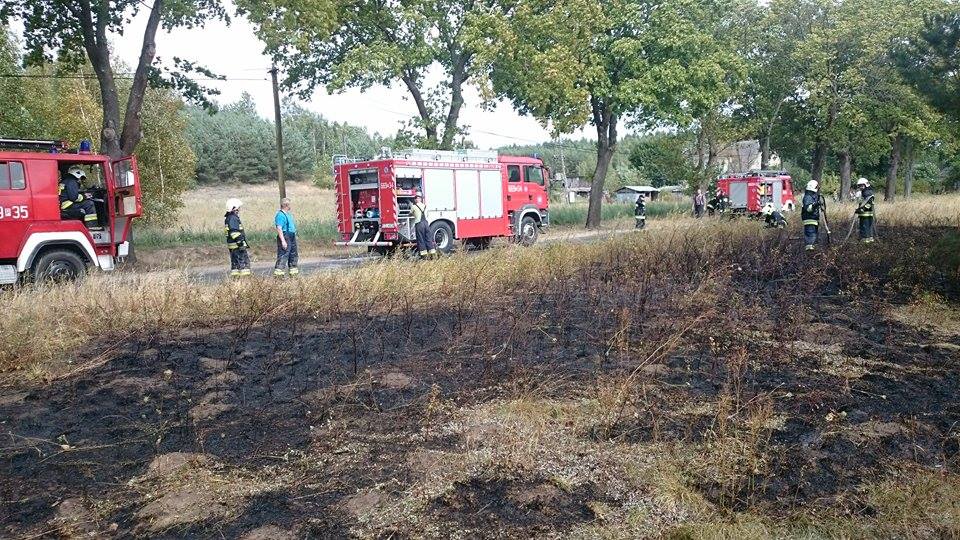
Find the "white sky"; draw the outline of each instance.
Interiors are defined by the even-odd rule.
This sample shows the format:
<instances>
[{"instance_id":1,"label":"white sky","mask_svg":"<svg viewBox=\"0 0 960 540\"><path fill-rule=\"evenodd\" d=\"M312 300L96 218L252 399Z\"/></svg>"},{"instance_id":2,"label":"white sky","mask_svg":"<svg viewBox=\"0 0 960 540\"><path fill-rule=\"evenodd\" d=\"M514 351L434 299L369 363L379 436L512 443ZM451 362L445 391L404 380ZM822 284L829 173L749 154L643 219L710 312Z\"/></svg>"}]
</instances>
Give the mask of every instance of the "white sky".
<instances>
[{"instance_id":1,"label":"white sky","mask_svg":"<svg viewBox=\"0 0 960 540\"><path fill-rule=\"evenodd\" d=\"M271 64L254 32L252 25L242 18L234 18L230 26L220 22L210 22L202 29L178 29L170 33L159 31L157 38L157 54L169 66L174 56L193 61L229 78L255 79L263 76L263 80L243 81L205 82L207 86L218 88L223 93L215 98L222 103L237 101L244 91L252 95L262 116L273 118L271 86L267 72ZM317 91L304 105L331 120L358 125L383 135L392 135L409 116L416 115L416 108L405 89L396 84L393 88L375 87L367 91L351 90L341 94L330 95L323 89ZM469 138L480 148L492 148L512 144L526 144L550 140L550 134L534 119L518 115L509 103L501 103L491 112L481 110L478 105L480 101L475 90L471 88L465 93L467 102L461 116L461 125L470 126ZM114 36L115 54L131 66L136 65L146 18L142 13L122 36Z\"/></svg>"}]
</instances>

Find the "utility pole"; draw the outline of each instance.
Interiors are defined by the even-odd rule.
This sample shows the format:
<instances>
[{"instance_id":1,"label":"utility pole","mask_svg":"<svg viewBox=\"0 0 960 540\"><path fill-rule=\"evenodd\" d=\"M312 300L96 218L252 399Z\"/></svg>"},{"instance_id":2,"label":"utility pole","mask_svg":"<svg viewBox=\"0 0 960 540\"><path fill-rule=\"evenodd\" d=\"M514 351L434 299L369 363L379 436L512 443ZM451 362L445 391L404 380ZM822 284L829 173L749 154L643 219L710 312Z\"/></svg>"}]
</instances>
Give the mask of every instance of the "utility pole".
<instances>
[{"instance_id":1,"label":"utility pole","mask_svg":"<svg viewBox=\"0 0 960 540\"><path fill-rule=\"evenodd\" d=\"M286 197L285 180L283 145L281 110L277 76L278 71L275 65L270 70L272 78L272 83L274 102L277 150L278 168L278 181L280 196L281 199Z\"/></svg>"}]
</instances>

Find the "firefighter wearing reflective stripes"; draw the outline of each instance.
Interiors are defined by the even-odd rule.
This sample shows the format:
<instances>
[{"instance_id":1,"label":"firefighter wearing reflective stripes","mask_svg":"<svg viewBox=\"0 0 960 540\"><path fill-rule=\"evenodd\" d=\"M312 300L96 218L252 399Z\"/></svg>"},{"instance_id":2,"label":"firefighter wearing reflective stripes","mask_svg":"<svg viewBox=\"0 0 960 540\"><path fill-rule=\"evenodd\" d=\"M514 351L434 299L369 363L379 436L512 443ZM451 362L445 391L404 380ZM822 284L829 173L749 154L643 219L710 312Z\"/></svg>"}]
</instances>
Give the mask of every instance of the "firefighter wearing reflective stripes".
<instances>
[{"instance_id":1,"label":"firefighter wearing reflective stripes","mask_svg":"<svg viewBox=\"0 0 960 540\"><path fill-rule=\"evenodd\" d=\"M803 227L805 246L805 250L810 251L815 250L818 238L820 215L823 210L823 199L819 192L819 185L817 181L811 180L807 185L802 201L801 216Z\"/></svg>"},{"instance_id":2,"label":"firefighter wearing reflective stripes","mask_svg":"<svg viewBox=\"0 0 960 540\"><path fill-rule=\"evenodd\" d=\"M429 223L426 214L426 209L421 195L417 195L414 204L410 207L415 225L415 233L418 252L421 258L431 258L437 256L437 246L431 233Z\"/></svg>"},{"instance_id":3,"label":"firefighter wearing reflective stripes","mask_svg":"<svg viewBox=\"0 0 960 540\"><path fill-rule=\"evenodd\" d=\"M88 198L81 191L80 182L86 179L85 174L81 168L77 166L69 167L68 172L61 178L58 186L61 215L61 219L69 219L82 220L87 227L95 226L99 224L94 201Z\"/></svg>"},{"instance_id":4,"label":"firefighter wearing reflective stripes","mask_svg":"<svg viewBox=\"0 0 960 540\"><path fill-rule=\"evenodd\" d=\"M231 276L236 277L247 276L251 274L248 246L239 214L242 203L239 199L229 199L226 204L225 225L226 240L230 255L231 265Z\"/></svg>"},{"instance_id":5,"label":"firefighter wearing reflective stripes","mask_svg":"<svg viewBox=\"0 0 960 540\"><path fill-rule=\"evenodd\" d=\"M643 194L639 194L636 200L635 211L635 229L644 229L646 220L645 211L645 197Z\"/></svg>"},{"instance_id":6,"label":"firefighter wearing reflective stripes","mask_svg":"<svg viewBox=\"0 0 960 540\"><path fill-rule=\"evenodd\" d=\"M871 243L875 241L874 235L875 221L875 195L872 187L866 178L860 178L857 183L857 186L860 191L861 201L856 211L859 221L859 234L860 238L863 243Z\"/></svg>"}]
</instances>

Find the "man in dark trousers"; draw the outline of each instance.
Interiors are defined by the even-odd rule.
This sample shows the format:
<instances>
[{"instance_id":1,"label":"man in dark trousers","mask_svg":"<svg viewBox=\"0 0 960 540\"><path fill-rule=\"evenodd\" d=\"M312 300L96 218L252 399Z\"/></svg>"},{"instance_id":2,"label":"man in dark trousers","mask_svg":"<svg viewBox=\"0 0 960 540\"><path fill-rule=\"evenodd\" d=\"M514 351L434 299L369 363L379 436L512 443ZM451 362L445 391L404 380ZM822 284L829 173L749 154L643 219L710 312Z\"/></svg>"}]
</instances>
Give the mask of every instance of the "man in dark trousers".
<instances>
[{"instance_id":1,"label":"man in dark trousers","mask_svg":"<svg viewBox=\"0 0 960 540\"><path fill-rule=\"evenodd\" d=\"M635 211L635 229L643 229L645 226L645 197L643 194L639 194L636 200Z\"/></svg>"},{"instance_id":2,"label":"man in dark trousers","mask_svg":"<svg viewBox=\"0 0 960 540\"><path fill-rule=\"evenodd\" d=\"M422 195L417 194L414 203L411 207L411 210L415 227L415 233L418 252L421 258L434 258L438 256L437 247L432 234L431 234L429 222L426 215L426 210Z\"/></svg>"},{"instance_id":3,"label":"man in dark trousers","mask_svg":"<svg viewBox=\"0 0 960 540\"><path fill-rule=\"evenodd\" d=\"M231 198L226 203L226 213L224 217L226 239L230 255L232 277L251 276L250 262L245 234L239 215L242 203L239 199Z\"/></svg>"},{"instance_id":4,"label":"man in dark trousers","mask_svg":"<svg viewBox=\"0 0 960 540\"><path fill-rule=\"evenodd\" d=\"M281 277L285 276L289 270L289 276L299 276L297 233L295 220L291 210L291 202L289 198L282 198L279 211L275 214L275 225L277 232L277 259L274 271L274 276Z\"/></svg>"},{"instance_id":5,"label":"man in dark trousers","mask_svg":"<svg viewBox=\"0 0 960 540\"><path fill-rule=\"evenodd\" d=\"M859 235L862 243L873 243L875 240L874 236L875 220L875 195L872 187L866 178L860 178L857 183L857 187L860 193L860 202L856 211L859 221Z\"/></svg>"},{"instance_id":6,"label":"man in dark trousers","mask_svg":"<svg viewBox=\"0 0 960 540\"><path fill-rule=\"evenodd\" d=\"M824 203L822 197L819 192L819 183L812 179L807 185L802 201L801 213L806 251L815 251L818 238L820 215L824 208Z\"/></svg>"},{"instance_id":7,"label":"man in dark trousers","mask_svg":"<svg viewBox=\"0 0 960 540\"><path fill-rule=\"evenodd\" d=\"M81 220L88 228L99 224L94 201L81 192L81 182L87 180L83 169L78 166L72 166L61 178L58 186L61 215L61 219L70 219Z\"/></svg>"},{"instance_id":8,"label":"man in dark trousers","mask_svg":"<svg viewBox=\"0 0 960 540\"><path fill-rule=\"evenodd\" d=\"M694 216L697 218L701 218L703 216L706 203L705 195L701 189L698 189L693 201Z\"/></svg>"},{"instance_id":9,"label":"man in dark trousers","mask_svg":"<svg viewBox=\"0 0 960 540\"><path fill-rule=\"evenodd\" d=\"M787 223L782 213L774 209L773 203L767 203L762 210L762 214L764 217L766 228L775 228L782 229L786 227Z\"/></svg>"}]
</instances>

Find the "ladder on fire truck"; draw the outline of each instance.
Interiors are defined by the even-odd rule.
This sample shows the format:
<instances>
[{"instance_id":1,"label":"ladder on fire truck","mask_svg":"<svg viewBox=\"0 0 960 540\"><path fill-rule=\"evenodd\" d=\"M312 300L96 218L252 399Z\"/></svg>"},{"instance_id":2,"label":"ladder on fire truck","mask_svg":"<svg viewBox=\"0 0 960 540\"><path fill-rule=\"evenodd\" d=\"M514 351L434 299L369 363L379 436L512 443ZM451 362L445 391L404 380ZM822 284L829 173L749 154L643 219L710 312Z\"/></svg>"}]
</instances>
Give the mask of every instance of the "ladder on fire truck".
<instances>
[{"instance_id":1,"label":"ladder on fire truck","mask_svg":"<svg viewBox=\"0 0 960 540\"><path fill-rule=\"evenodd\" d=\"M41 151L54 153L67 151L68 146L65 141L47 140L35 140L7 138L0 138L0 149L13 150Z\"/></svg>"},{"instance_id":2,"label":"ladder on fire truck","mask_svg":"<svg viewBox=\"0 0 960 540\"><path fill-rule=\"evenodd\" d=\"M423 149L406 149L394 151L388 147L383 147L376 158L352 158L346 155L333 155L333 165L369 161L376 159L394 159L408 161L464 162L471 163L496 163L499 156L497 152L472 149L461 149L448 151Z\"/></svg>"}]
</instances>

